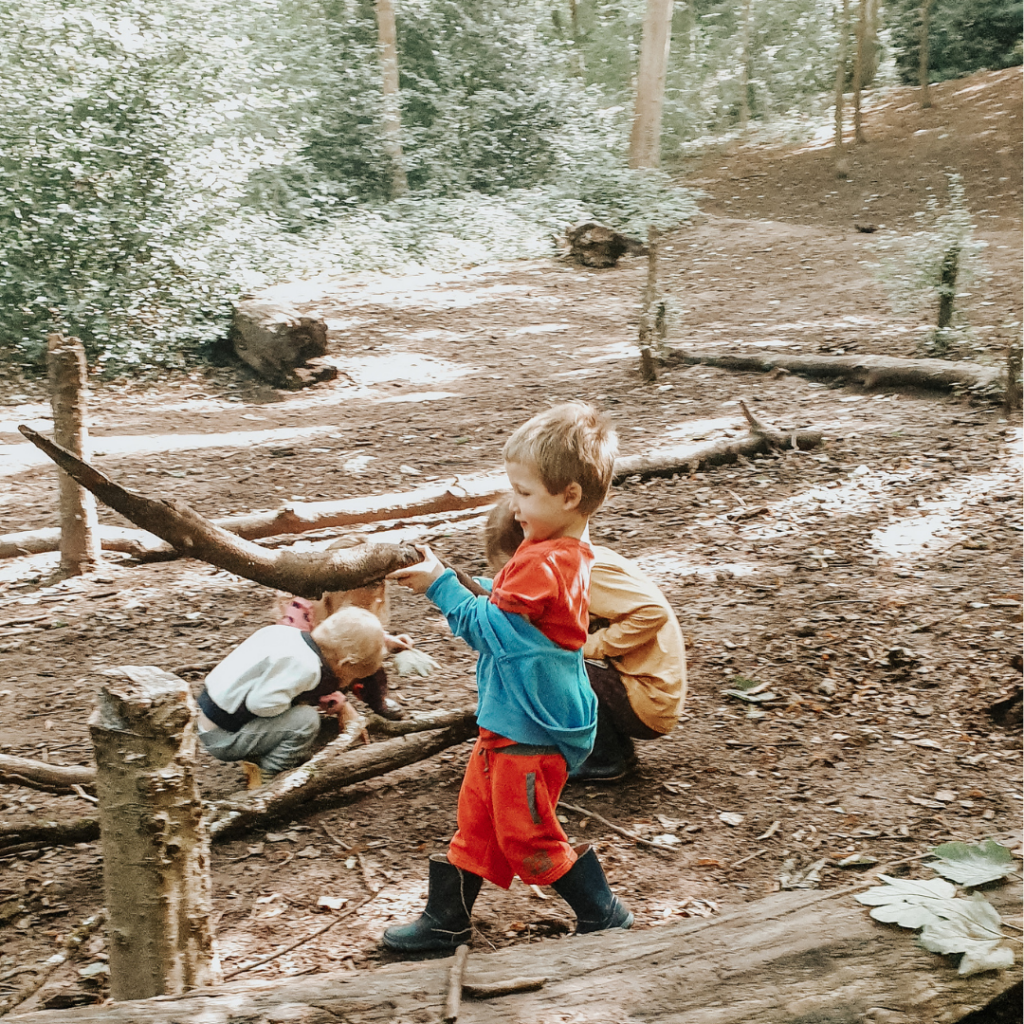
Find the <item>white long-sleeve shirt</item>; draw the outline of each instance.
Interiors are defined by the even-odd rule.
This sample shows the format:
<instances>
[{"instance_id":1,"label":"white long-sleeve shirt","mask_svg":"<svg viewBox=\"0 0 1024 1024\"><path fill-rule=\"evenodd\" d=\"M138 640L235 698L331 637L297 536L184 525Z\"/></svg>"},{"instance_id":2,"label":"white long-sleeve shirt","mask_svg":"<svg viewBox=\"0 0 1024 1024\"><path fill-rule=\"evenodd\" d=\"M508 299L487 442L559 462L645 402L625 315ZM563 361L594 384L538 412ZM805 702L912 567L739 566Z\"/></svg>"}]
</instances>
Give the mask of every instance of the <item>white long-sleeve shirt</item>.
<instances>
[{"instance_id":1,"label":"white long-sleeve shirt","mask_svg":"<svg viewBox=\"0 0 1024 1024\"><path fill-rule=\"evenodd\" d=\"M322 678L322 663L317 651L309 645L302 631L291 626L270 625L255 632L224 658L206 677L206 688L211 700L227 713L234 714L244 705L256 716L273 717L288 710L294 698L317 687Z\"/></svg>"}]
</instances>

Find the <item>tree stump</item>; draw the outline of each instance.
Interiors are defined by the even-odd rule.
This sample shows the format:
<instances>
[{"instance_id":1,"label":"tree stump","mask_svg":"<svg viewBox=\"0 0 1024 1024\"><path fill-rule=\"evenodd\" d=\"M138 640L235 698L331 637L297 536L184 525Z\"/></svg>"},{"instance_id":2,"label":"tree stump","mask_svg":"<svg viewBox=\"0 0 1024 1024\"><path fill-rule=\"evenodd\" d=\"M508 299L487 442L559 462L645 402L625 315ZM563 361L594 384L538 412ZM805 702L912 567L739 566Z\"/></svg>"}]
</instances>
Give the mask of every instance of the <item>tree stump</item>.
<instances>
[{"instance_id":1,"label":"tree stump","mask_svg":"<svg viewBox=\"0 0 1024 1024\"><path fill-rule=\"evenodd\" d=\"M322 361L327 352L327 328L324 320L305 316L290 305L250 297L242 299L235 308L231 336L235 353L259 374L277 387L294 390L319 382L337 378L337 368Z\"/></svg>"},{"instance_id":2,"label":"tree stump","mask_svg":"<svg viewBox=\"0 0 1024 1024\"><path fill-rule=\"evenodd\" d=\"M178 994L219 981L220 975L210 923L209 844L195 772L197 709L186 683L172 674L150 667L122 667L111 672L113 678L101 691L98 706L89 722L97 764L96 786L104 862L105 897L107 902L112 996L116 1001Z\"/></svg>"},{"instance_id":3,"label":"tree stump","mask_svg":"<svg viewBox=\"0 0 1024 1024\"><path fill-rule=\"evenodd\" d=\"M86 359L81 340L56 333L48 337L48 368L55 441L87 461L90 455L88 440L86 390ZM59 471L60 540L61 570L70 575L79 575L95 567L102 560L95 497L63 471Z\"/></svg>"},{"instance_id":4,"label":"tree stump","mask_svg":"<svg viewBox=\"0 0 1024 1024\"><path fill-rule=\"evenodd\" d=\"M604 268L614 266L625 252L631 255L644 255L648 252L641 240L620 233L604 225L594 222L582 222L566 228L565 237L568 247L568 255L577 262L585 266Z\"/></svg>"}]
</instances>

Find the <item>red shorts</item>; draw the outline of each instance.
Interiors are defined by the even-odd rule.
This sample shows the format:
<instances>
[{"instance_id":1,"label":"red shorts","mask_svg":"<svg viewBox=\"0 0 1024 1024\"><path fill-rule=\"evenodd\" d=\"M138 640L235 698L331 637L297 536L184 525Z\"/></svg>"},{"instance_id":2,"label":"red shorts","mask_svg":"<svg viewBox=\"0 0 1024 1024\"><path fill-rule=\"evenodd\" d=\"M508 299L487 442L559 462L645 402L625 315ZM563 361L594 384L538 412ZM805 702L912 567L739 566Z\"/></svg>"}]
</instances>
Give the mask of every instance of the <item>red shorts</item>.
<instances>
[{"instance_id":1,"label":"red shorts","mask_svg":"<svg viewBox=\"0 0 1024 1024\"><path fill-rule=\"evenodd\" d=\"M537 753L536 749L515 745L495 748L478 738L466 770L458 802L458 829L449 846L448 860L457 867L480 876L507 890L516 874L527 884L549 885L563 876L577 859L557 818L556 805L567 778L567 764L560 753Z\"/></svg>"}]
</instances>

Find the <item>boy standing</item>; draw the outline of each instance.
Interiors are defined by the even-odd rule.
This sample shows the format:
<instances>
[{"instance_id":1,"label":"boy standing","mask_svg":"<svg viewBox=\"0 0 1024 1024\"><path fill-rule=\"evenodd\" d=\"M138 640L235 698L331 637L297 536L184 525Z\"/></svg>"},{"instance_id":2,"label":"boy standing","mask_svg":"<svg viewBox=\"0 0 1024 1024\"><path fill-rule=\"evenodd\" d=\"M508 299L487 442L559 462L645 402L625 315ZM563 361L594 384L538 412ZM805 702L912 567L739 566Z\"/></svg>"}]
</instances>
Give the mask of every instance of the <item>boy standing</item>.
<instances>
[{"instance_id":1,"label":"boy standing","mask_svg":"<svg viewBox=\"0 0 1024 1024\"><path fill-rule=\"evenodd\" d=\"M427 907L417 921L386 929L381 942L387 948L402 952L453 950L471 936L471 910L484 878L507 889L516 874L527 884L552 885L577 914L577 933L632 926L633 914L611 893L593 848L572 849L556 816L557 803L569 771L584 762L594 742L597 703L587 680L581 651L587 637L589 575L594 556L588 541L588 520L604 499L611 482L616 446L615 433L593 408L574 402L538 415L519 428L504 446L505 469L513 489L511 503L525 540L494 581L490 598L473 596L425 546L423 563L392 573L391 578L428 597L444 613L453 632L477 650L478 722L480 730L459 796L458 829L445 856L431 857Z\"/></svg>"}]
</instances>

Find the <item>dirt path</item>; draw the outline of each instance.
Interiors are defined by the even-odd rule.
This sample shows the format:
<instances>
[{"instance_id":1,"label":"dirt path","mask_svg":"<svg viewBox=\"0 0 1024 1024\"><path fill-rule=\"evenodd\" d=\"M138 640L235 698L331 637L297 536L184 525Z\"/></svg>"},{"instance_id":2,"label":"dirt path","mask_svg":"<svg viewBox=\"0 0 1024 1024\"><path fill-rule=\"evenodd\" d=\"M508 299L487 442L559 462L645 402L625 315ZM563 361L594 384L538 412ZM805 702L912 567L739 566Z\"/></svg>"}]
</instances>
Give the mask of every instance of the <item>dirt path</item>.
<instances>
[{"instance_id":1,"label":"dirt path","mask_svg":"<svg viewBox=\"0 0 1024 1024\"><path fill-rule=\"evenodd\" d=\"M1019 827L1019 727L997 725L985 709L1021 678L1010 662L1020 650L1021 427L994 408L929 394L873 393L699 367L666 370L653 388L640 385L634 344L643 259L598 272L542 260L418 278L341 280L298 297L327 318L341 379L299 395L276 392L232 366L169 379L156 388L116 384L96 389L93 434L99 465L130 487L189 501L209 516L382 491L499 468L501 443L513 427L549 402L582 397L610 410L627 456L682 439L716 438L741 430L739 398L778 424L819 426L827 440L820 452L778 455L711 472L622 485L594 521L594 538L638 560L666 591L688 635L692 690L685 720L668 739L641 745L639 770L618 786L570 786L565 799L646 836L674 836L674 855L660 856L632 846L589 816L566 815L570 836L596 843L611 880L645 928L760 897L817 862L824 887L851 881L838 861L856 852L891 863L947 839L1011 838ZM707 194L702 222L668 237L662 265L675 310L673 341L910 355L928 320L894 316L868 269L870 237L852 228L867 207L877 223L907 229L930 187L941 196L946 166L962 170L993 274L969 299L981 359L998 360L1012 320L1020 321L1020 68L936 86L933 110L918 111L904 89L868 112L869 145L853 152L851 178L836 181L826 151L755 148L707 156L689 175ZM156 664L196 682L235 643L269 620L270 596L259 587L192 562L135 567L114 559L92 579L52 583L53 555L1 563L0 751L70 764L89 759L86 719L108 664ZM361 900L368 882L386 888L354 921L251 973L259 977L377 964L376 937L389 921L415 912L424 893L425 857L449 838L466 747L350 792L292 825L215 848L214 885L221 949L229 970L316 929L321 893ZM0 971L43 962L67 932L102 903L100 851L93 844L0 860ZM55 474L15 433L19 421L50 429L39 385L8 382L0 415L0 508L5 532L55 524ZM410 708L461 704L472 697L473 657L423 599L396 594L392 628L410 632L443 666L432 680L400 681L398 693ZM567 931L569 914L556 897L543 901L518 884L507 895L488 887L479 901L479 947L500 946ZM83 802L0 786L0 819L12 823L85 814ZM407 525L471 571L484 572L478 519L445 527ZM738 674L770 682L776 700L753 708L721 693ZM204 759L201 784L214 796L239 787L239 774ZM57 974L41 998L76 987L78 963ZM85 960L103 961L103 939L95 939Z\"/></svg>"}]
</instances>

